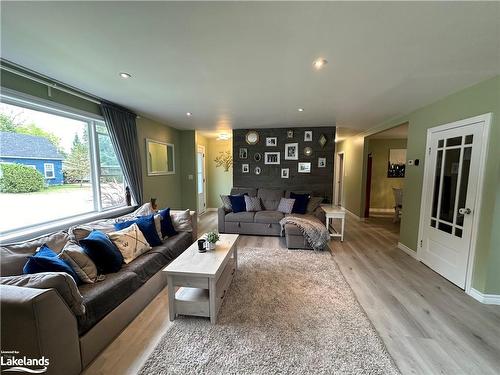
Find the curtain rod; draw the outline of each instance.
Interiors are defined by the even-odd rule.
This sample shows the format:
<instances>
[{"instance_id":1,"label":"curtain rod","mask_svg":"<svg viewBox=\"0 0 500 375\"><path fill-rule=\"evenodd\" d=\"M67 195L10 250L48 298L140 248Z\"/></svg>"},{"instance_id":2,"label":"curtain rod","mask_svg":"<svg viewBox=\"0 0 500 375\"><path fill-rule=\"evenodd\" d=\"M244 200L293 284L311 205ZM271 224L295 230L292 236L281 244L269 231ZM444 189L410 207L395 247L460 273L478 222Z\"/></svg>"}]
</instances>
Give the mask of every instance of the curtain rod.
<instances>
[{"instance_id":1,"label":"curtain rod","mask_svg":"<svg viewBox=\"0 0 500 375\"><path fill-rule=\"evenodd\" d=\"M16 64L4 59L1 59L0 69L4 70L22 77L47 86L48 88L55 89L59 91L67 93L73 96L78 97L96 104L100 104L103 100L90 94L88 94L83 91L61 83L50 78L35 72ZM11 65L12 67L4 65L5 64Z\"/></svg>"}]
</instances>

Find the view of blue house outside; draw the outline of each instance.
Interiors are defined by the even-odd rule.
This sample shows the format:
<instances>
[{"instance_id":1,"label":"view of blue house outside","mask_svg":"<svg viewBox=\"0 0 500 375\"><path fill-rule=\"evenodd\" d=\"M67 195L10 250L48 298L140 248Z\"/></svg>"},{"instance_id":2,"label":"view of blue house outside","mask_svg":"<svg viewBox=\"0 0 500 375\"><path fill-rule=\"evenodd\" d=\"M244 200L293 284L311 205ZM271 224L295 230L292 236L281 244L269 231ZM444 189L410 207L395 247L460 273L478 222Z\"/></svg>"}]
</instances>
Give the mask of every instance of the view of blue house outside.
<instances>
[{"instance_id":1,"label":"view of blue house outside","mask_svg":"<svg viewBox=\"0 0 500 375\"><path fill-rule=\"evenodd\" d=\"M42 110L36 110L11 103L0 103L0 205L9 218L0 220L0 234L43 223L125 205L123 175L106 127L103 122L91 120L78 120ZM94 143L88 141L92 135Z\"/></svg>"}]
</instances>

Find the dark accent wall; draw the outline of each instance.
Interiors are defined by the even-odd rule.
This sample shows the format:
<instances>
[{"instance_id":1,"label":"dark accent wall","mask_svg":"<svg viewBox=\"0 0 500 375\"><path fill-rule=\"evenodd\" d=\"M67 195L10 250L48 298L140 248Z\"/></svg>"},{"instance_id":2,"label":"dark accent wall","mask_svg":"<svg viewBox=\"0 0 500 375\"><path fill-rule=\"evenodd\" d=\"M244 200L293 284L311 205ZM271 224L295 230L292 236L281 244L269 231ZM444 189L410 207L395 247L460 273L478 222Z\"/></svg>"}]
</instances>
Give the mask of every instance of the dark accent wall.
<instances>
[{"instance_id":1,"label":"dark accent wall","mask_svg":"<svg viewBox=\"0 0 500 375\"><path fill-rule=\"evenodd\" d=\"M237 187L274 188L280 188L284 190L311 191L314 195L325 197L328 202L332 202L335 141L335 127L312 127L310 128L284 128L262 129L241 129L233 130L233 186ZM285 143L298 143L299 151L298 160L285 160ZM264 159L264 152L277 152L280 151L280 165L266 165ZM247 145L245 136L249 130L255 130L259 135L259 142L255 145ZM298 173L298 162L311 162L311 173ZM277 137L277 147L266 147L266 137ZM247 148L248 155L247 159L239 159L239 151L240 147ZM304 142L304 131L313 131L312 141ZM281 178L281 168L289 168L290 178ZM320 156L326 158L326 168L317 167ZM318 141L322 134L326 136L327 142L323 148ZM313 151L311 156L305 156L303 151L308 145ZM242 173L242 166L247 162L250 168L249 173ZM293 130L295 136L291 139L287 138L287 130ZM260 153L262 157L261 161L257 162L253 159L256 153ZM255 175L254 170L257 165L262 169L261 175Z\"/></svg>"}]
</instances>

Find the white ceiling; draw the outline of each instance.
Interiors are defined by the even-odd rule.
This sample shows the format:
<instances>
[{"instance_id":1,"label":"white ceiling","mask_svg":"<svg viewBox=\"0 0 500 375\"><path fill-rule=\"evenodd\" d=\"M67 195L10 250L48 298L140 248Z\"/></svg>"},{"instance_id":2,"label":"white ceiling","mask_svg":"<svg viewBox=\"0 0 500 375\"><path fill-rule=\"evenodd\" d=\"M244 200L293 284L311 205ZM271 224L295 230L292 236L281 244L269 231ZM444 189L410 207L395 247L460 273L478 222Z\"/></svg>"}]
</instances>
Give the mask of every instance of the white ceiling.
<instances>
[{"instance_id":1,"label":"white ceiling","mask_svg":"<svg viewBox=\"0 0 500 375\"><path fill-rule=\"evenodd\" d=\"M163 121L178 128L217 129L259 127L326 126L337 125L348 128L366 129L394 116L402 115L454 92L500 73L500 3L458 2L402 2L398 3L356 2L140 2L5 2L1 4L1 53L4 58L99 96L126 106L140 114ZM312 70L312 61L319 56L330 61L323 71ZM117 76L120 71L132 73L133 79L123 80ZM188 110L194 114L190 119L185 116ZM306 110L301 113L297 111L298 106Z\"/></svg>"}]
</instances>

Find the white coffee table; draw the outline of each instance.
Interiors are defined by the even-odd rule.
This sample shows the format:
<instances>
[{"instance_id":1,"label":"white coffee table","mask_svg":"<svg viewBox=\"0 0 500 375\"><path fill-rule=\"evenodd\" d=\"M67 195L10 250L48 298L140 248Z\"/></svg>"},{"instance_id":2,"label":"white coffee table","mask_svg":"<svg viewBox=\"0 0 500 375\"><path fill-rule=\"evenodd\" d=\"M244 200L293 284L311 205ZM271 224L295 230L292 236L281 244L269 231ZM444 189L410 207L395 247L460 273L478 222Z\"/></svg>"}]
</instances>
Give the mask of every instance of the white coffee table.
<instances>
[{"instance_id":1,"label":"white coffee table","mask_svg":"<svg viewBox=\"0 0 500 375\"><path fill-rule=\"evenodd\" d=\"M321 207L324 211L326 215L325 225L329 232L331 237L339 237L342 243L344 239L345 217L345 211L343 208L336 206L328 205L324 204L326 205L321 205ZM340 232L335 229L333 225L335 219L341 220L341 227Z\"/></svg>"},{"instance_id":2,"label":"white coffee table","mask_svg":"<svg viewBox=\"0 0 500 375\"><path fill-rule=\"evenodd\" d=\"M199 253L197 242L193 244L163 270L167 275L169 306L169 317L172 322L179 314L186 315L209 317L212 324L216 322L217 314L237 269L237 234L220 234L220 239L216 245L216 249L203 253Z\"/></svg>"}]
</instances>

